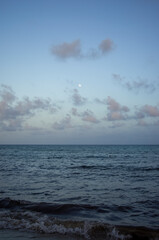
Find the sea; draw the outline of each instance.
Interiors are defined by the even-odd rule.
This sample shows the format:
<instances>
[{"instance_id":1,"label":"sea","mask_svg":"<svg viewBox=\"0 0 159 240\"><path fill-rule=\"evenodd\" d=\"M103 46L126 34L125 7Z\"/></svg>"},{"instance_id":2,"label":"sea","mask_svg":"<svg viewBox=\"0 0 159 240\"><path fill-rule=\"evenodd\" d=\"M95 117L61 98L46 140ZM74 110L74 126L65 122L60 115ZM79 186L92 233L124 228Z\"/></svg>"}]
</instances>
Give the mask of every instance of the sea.
<instances>
[{"instance_id":1,"label":"sea","mask_svg":"<svg viewBox=\"0 0 159 240\"><path fill-rule=\"evenodd\" d=\"M159 239L159 145L0 145L0 239L9 240L13 239L24 240L32 239L51 240L75 240L90 239L105 240L132 239L155 240Z\"/></svg>"}]
</instances>

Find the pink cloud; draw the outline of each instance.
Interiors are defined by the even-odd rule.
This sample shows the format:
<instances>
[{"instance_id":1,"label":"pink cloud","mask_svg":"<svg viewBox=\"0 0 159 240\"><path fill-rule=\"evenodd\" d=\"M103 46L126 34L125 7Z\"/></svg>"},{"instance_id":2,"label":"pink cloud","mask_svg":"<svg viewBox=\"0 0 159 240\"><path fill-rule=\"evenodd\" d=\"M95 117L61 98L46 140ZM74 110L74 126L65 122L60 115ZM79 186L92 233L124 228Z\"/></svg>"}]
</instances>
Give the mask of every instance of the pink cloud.
<instances>
[{"instance_id":1,"label":"pink cloud","mask_svg":"<svg viewBox=\"0 0 159 240\"><path fill-rule=\"evenodd\" d=\"M147 117L159 117L159 108L157 106L147 105L147 104L145 105L139 109L136 113L136 118L141 119Z\"/></svg>"},{"instance_id":2,"label":"pink cloud","mask_svg":"<svg viewBox=\"0 0 159 240\"><path fill-rule=\"evenodd\" d=\"M81 44L80 38L71 42L64 42L60 44L56 45L53 46L51 51L53 55L61 59L65 59L64 60L69 58L80 59L78 58L87 59L96 59L111 51L114 47L114 45L113 41L109 38L102 40L98 47L99 48L89 48L87 52L86 50L86 53L82 53Z\"/></svg>"},{"instance_id":3,"label":"pink cloud","mask_svg":"<svg viewBox=\"0 0 159 240\"><path fill-rule=\"evenodd\" d=\"M76 40L70 43L65 42L59 45L57 45L53 46L52 50L52 54L62 59L72 58L76 58L81 56L81 44L79 39Z\"/></svg>"},{"instance_id":4,"label":"pink cloud","mask_svg":"<svg viewBox=\"0 0 159 240\"><path fill-rule=\"evenodd\" d=\"M148 116L154 117L158 117L159 115L159 110L156 106L146 105L142 108L142 111Z\"/></svg>"},{"instance_id":5,"label":"pink cloud","mask_svg":"<svg viewBox=\"0 0 159 240\"><path fill-rule=\"evenodd\" d=\"M112 50L114 46L114 44L112 40L108 38L108 39L103 40L100 44L99 47L100 51L101 49L102 54L104 54Z\"/></svg>"},{"instance_id":6,"label":"pink cloud","mask_svg":"<svg viewBox=\"0 0 159 240\"><path fill-rule=\"evenodd\" d=\"M88 110L86 111L82 114L82 120L85 121L93 123L99 123L99 121L94 115L92 111Z\"/></svg>"},{"instance_id":7,"label":"pink cloud","mask_svg":"<svg viewBox=\"0 0 159 240\"><path fill-rule=\"evenodd\" d=\"M108 95L107 102L107 107L109 111L107 114L107 120L112 121L123 120L127 119L127 117L126 112L129 112L130 111L128 107L124 105L123 106L121 105L114 99L109 96Z\"/></svg>"},{"instance_id":8,"label":"pink cloud","mask_svg":"<svg viewBox=\"0 0 159 240\"><path fill-rule=\"evenodd\" d=\"M107 101L107 105L109 110L112 111L119 111L120 109L121 108L119 103L115 100L109 96L108 95Z\"/></svg>"}]
</instances>

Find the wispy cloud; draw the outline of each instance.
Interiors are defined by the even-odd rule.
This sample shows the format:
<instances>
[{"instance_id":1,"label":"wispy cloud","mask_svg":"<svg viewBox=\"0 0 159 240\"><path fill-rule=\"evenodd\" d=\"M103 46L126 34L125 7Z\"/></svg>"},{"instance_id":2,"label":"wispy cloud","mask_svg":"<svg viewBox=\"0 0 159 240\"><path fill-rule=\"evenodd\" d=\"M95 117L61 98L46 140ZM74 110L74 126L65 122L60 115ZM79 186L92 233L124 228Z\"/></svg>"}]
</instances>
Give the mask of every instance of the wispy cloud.
<instances>
[{"instance_id":1,"label":"wispy cloud","mask_svg":"<svg viewBox=\"0 0 159 240\"><path fill-rule=\"evenodd\" d=\"M71 111L72 115L75 116L79 116L79 114L76 108L72 108Z\"/></svg>"},{"instance_id":2,"label":"wispy cloud","mask_svg":"<svg viewBox=\"0 0 159 240\"><path fill-rule=\"evenodd\" d=\"M15 94L11 88L5 85L1 85L0 96L0 117L1 129L6 130L19 130L23 129L23 128L25 121L33 116L38 112L36 111L48 111L51 113L55 113L58 109L58 108L55 104L54 105L50 99L44 99L36 97L34 99L30 99L26 97L21 100L18 99Z\"/></svg>"},{"instance_id":3,"label":"wispy cloud","mask_svg":"<svg viewBox=\"0 0 159 240\"><path fill-rule=\"evenodd\" d=\"M145 90L149 93L152 93L153 92L159 87L157 83L155 82L149 82L148 80L139 78L136 80L131 80L133 81L128 80L124 77L123 77L119 74L113 74L112 76L114 81L119 84L123 87L130 91L133 91L137 93L141 90Z\"/></svg>"},{"instance_id":4,"label":"wispy cloud","mask_svg":"<svg viewBox=\"0 0 159 240\"><path fill-rule=\"evenodd\" d=\"M137 126L146 127L154 127L159 126L159 120L155 121L146 121L143 119L139 119L137 122Z\"/></svg>"},{"instance_id":5,"label":"wispy cloud","mask_svg":"<svg viewBox=\"0 0 159 240\"><path fill-rule=\"evenodd\" d=\"M89 110L85 110L87 111L83 112L82 116L82 120L85 121L93 123L99 123L99 120L95 117L93 112Z\"/></svg>"},{"instance_id":6,"label":"wispy cloud","mask_svg":"<svg viewBox=\"0 0 159 240\"><path fill-rule=\"evenodd\" d=\"M106 105L107 103L107 99L102 99L102 100L98 98L95 98L95 102L97 103Z\"/></svg>"},{"instance_id":7,"label":"wispy cloud","mask_svg":"<svg viewBox=\"0 0 159 240\"><path fill-rule=\"evenodd\" d=\"M114 43L111 39L107 38L107 39L102 40L98 47L96 48L89 48L87 52L85 53L82 52L81 43L80 39L75 40L71 42L64 42L60 44L56 45L53 46L51 51L53 55L59 58L60 59L65 60L71 58L78 59L82 58L83 59L95 59L100 57L106 54L114 49Z\"/></svg>"},{"instance_id":8,"label":"wispy cloud","mask_svg":"<svg viewBox=\"0 0 159 240\"><path fill-rule=\"evenodd\" d=\"M148 124L145 120L141 119L140 118L137 122L137 125L140 126L144 127L148 126Z\"/></svg>"},{"instance_id":9,"label":"wispy cloud","mask_svg":"<svg viewBox=\"0 0 159 240\"><path fill-rule=\"evenodd\" d=\"M92 111L88 109L86 111L82 112L77 112L79 111L75 108L72 108L71 111L72 115L78 117L76 116L80 117L81 120L84 121L92 123L98 123L101 122L97 119Z\"/></svg>"},{"instance_id":10,"label":"wispy cloud","mask_svg":"<svg viewBox=\"0 0 159 240\"><path fill-rule=\"evenodd\" d=\"M72 97L73 104L76 106L80 106L83 105L87 102L87 98L81 96L76 88L75 90L74 88L73 92Z\"/></svg>"},{"instance_id":11,"label":"wispy cloud","mask_svg":"<svg viewBox=\"0 0 159 240\"><path fill-rule=\"evenodd\" d=\"M53 128L56 130L62 130L70 128L74 128L73 127L71 123L71 117L68 113L67 116L61 120L60 121L56 121L53 125Z\"/></svg>"},{"instance_id":12,"label":"wispy cloud","mask_svg":"<svg viewBox=\"0 0 159 240\"><path fill-rule=\"evenodd\" d=\"M111 128L115 128L113 129L123 127L125 124L122 122L123 123L119 122L112 122L112 125L108 127Z\"/></svg>"}]
</instances>

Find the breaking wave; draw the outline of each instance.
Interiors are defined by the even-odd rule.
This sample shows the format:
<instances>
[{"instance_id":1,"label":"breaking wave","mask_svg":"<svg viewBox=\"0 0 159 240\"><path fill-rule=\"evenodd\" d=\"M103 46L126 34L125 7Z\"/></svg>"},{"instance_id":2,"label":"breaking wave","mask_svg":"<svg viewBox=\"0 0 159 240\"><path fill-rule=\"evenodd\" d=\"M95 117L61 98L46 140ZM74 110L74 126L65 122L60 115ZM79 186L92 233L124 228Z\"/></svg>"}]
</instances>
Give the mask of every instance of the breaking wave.
<instances>
[{"instance_id":1,"label":"breaking wave","mask_svg":"<svg viewBox=\"0 0 159 240\"><path fill-rule=\"evenodd\" d=\"M144 227L126 226L112 225L105 223L96 221L84 220L73 220L70 216L66 219L61 217L64 213L64 215L69 212L73 209L76 211L78 207L81 209L83 207L71 204L61 205L56 205L45 203L33 203L26 201L14 200L7 198L0 200L0 229L13 229L27 231L32 231L45 234L55 234L53 233L77 236L92 240L96 239L101 240L110 240L129 239L136 240L140 239L146 240L151 239L155 240L159 239L159 229L152 229ZM98 208L96 207L92 207L88 205L84 205L83 208L87 209ZM57 214L58 212L58 216L54 216Z\"/></svg>"}]
</instances>

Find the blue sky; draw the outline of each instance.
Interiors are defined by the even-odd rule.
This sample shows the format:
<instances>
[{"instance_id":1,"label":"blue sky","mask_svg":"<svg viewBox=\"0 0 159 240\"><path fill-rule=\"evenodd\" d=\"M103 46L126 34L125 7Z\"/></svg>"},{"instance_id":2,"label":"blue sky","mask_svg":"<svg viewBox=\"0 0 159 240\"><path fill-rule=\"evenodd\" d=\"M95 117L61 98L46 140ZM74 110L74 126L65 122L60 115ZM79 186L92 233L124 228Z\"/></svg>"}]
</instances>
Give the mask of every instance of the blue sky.
<instances>
[{"instance_id":1,"label":"blue sky","mask_svg":"<svg viewBox=\"0 0 159 240\"><path fill-rule=\"evenodd\" d=\"M0 54L0 144L6 143L69 144L159 144L159 30L158 26L159 20L159 1L155 0L110 0L88 0L84 1L66 0L0 0L0 33L1 37Z\"/></svg>"}]
</instances>

